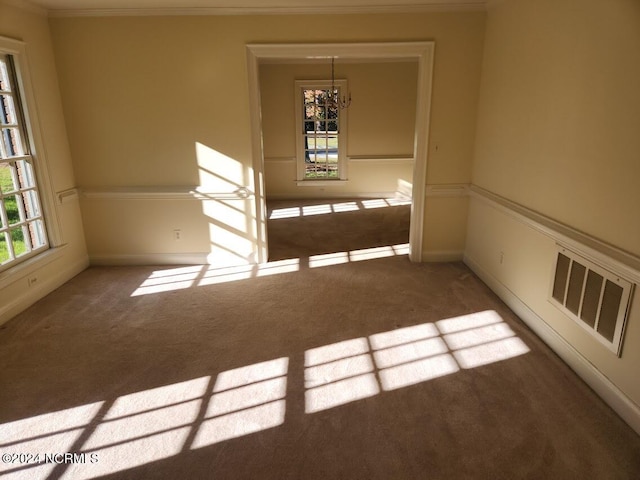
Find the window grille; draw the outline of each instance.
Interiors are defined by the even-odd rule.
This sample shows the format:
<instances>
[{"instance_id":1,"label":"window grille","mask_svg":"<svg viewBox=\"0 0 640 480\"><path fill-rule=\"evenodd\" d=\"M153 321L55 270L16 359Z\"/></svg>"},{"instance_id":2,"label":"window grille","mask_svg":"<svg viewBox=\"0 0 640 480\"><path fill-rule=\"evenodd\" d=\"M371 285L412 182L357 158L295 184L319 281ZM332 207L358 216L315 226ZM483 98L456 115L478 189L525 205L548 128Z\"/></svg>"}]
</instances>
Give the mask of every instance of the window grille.
<instances>
[{"instance_id":1,"label":"window grille","mask_svg":"<svg viewBox=\"0 0 640 480\"><path fill-rule=\"evenodd\" d=\"M0 53L0 271L5 269L18 262L26 259L49 247L48 243L43 215L36 179L34 160L30 146L21 99L18 79L13 56Z\"/></svg>"},{"instance_id":2,"label":"window grille","mask_svg":"<svg viewBox=\"0 0 640 480\"><path fill-rule=\"evenodd\" d=\"M346 112L328 101L332 94L331 85L325 81L296 81L296 100L297 149L298 171L297 180L342 180L346 178L345 162L346 130ZM338 92L346 88L346 80L335 81Z\"/></svg>"}]
</instances>

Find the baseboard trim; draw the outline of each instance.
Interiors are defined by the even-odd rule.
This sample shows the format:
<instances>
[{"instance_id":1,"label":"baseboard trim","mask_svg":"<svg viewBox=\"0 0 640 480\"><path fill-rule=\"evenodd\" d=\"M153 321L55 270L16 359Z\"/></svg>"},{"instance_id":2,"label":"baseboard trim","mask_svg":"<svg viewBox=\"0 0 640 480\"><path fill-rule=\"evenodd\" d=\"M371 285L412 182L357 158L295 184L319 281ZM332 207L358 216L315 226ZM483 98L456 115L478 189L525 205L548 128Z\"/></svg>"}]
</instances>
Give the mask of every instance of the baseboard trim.
<instances>
[{"instance_id":1,"label":"baseboard trim","mask_svg":"<svg viewBox=\"0 0 640 480\"><path fill-rule=\"evenodd\" d=\"M89 258L85 256L79 260L56 274L50 277L45 281L24 291L24 294L19 296L6 305L0 308L0 325L8 321L71 279L86 269L89 265Z\"/></svg>"},{"instance_id":2,"label":"baseboard trim","mask_svg":"<svg viewBox=\"0 0 640 480\"><path fill-rule=\"evenodd\" d=\"M464 255L462 251L422 251L422 262L429 262L433 263L440 262L451 262L462 261Z\"/></svg>"},{"instance_id":3,"label":"baseboard trim","mask_svg":"<svg viewBox=\"0 0 640 480\"><path fill-rule=\"evenodd\" d=\"M160 253L138 254L90 254L89 259L91 265L100 266L115 266L138 265L206 265L210 263L209 258L210 253L204 252L197 252L193 253Z\"/></svg>"},{"instance_id":4,"label":"baseboard trim","mask_svg":"<svg viewBox=\"0 0 640 480\"><path fill-rule=\"evenodd\" d=\"M631 400L614 384L554 330L537 314L516 295L472 258L465 254L463 260L465 264L489 286L526 325L530 328L602 398L624 421L640 435L640 407Z\"/></svg>"}]
</instances>

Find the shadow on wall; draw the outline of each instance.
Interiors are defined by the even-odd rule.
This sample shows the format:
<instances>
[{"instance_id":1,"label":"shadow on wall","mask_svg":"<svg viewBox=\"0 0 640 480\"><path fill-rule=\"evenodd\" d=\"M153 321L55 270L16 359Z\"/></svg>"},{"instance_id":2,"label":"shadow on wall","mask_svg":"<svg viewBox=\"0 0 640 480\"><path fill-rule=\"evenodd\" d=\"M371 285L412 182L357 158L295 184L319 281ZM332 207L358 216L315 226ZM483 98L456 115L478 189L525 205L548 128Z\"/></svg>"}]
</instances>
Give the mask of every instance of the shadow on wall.
<instances>
[{"instance_id":1,"label":"shadow on wall","mask_svg":"<svg viewBox=\"0 0 640 480\"><path fill-rule=\"evenodd\" d=\"M222 266L255 263L257 247L256 214L252 188L253 169L230 157L202 143L196 142L196 154L199 176L199 185L195 193L202 202L202 210L209 223L210 251L207 260L210 265Z\"/></svg>"}]
</instances>

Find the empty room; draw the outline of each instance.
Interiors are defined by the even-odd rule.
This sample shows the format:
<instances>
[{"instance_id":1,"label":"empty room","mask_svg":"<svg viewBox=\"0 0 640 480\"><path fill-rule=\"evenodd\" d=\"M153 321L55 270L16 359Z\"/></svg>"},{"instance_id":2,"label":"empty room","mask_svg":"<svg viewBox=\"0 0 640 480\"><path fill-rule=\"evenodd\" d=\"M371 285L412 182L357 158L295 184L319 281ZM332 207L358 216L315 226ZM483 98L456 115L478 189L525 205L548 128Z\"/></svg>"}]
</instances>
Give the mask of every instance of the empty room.
<instances>
[{"instance_id":1,"label":"empty room","mask_svg":"<svg viewBox=\"0 0 640 480\"><path fill-rule=\"evenodd\" d=\"M0 0L0 477L8 479L584 479L636 479L640 477L640 159L640 2L634 0L330 0L318 5L291 0Z\"/></svg>"}]
</instances>

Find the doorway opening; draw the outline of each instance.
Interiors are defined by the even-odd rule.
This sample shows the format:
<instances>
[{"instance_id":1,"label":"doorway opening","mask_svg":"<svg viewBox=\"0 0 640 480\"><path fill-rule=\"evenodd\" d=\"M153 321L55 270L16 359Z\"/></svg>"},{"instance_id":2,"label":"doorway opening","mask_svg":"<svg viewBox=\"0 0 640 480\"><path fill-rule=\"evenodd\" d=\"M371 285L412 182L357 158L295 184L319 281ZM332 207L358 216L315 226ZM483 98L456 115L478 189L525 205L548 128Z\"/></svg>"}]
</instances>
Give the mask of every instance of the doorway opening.
<instances>
[{"instance_id":1,"label":"doorway opening","mask_svg":"<svg viewBox=\"0 0 640 480\"><path fill-rule=\"evenodd\" d=\"M409 215L410 221L407 251L412 261L421 261L427 154L428 131L433 63L434 42L407 42L401 43L330 44L248 45L247 50L250 96L254 176L257 226L258 260L261 264L267 261L269 254L267 234L269 217L278 208L268 208L266 195L265 156L263 141L263 125L260 79L260 66L264 64L313 63L335 59L341 62L379 62L408 61L417 62L417 80L415 102L415 118L413 130L411 160L413 164L409 182L412 186L410 196ZM302 214L305 209L329 208L329 210L352 207L365 199L342 199L329 202L325 199L321 202L284 206L280 210L297 207ZM397 204L386 206L390 208L407 207ZM370 200L388 201L384 197Z\"/></svg>"}]
</instances>

